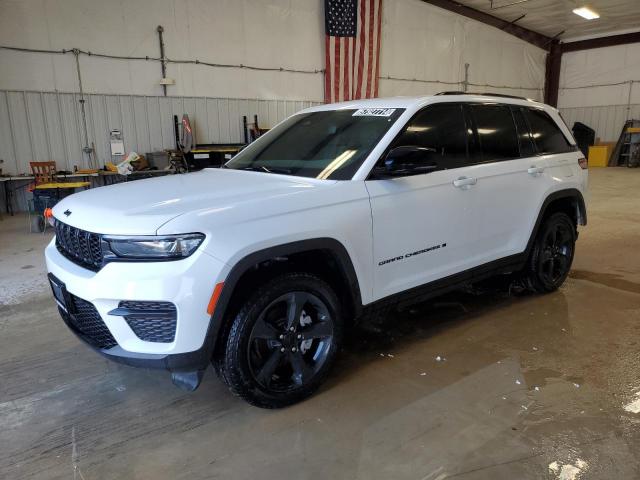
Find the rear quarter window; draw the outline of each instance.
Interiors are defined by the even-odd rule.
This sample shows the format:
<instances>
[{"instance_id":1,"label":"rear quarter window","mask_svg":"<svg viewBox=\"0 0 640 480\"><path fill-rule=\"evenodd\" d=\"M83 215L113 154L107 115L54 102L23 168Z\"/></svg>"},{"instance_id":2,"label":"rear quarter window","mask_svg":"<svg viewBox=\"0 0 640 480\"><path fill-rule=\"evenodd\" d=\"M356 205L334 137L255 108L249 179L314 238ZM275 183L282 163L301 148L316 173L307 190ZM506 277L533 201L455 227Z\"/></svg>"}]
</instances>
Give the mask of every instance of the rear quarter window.
<instances>
[{"instance_id":1,"label":"rear quarter window","mask_svg":"<svg viewBox=\"0 0 640 480\"><path fill-rule=\"evenodd\" d=\"M559 127L545 111L537 109L528 108L524 111L530 126L531 136L535 144L536 148L538 154L549 154L569 152L573 149L571 145L562 132Z\"/></svg>"}]
</instances>

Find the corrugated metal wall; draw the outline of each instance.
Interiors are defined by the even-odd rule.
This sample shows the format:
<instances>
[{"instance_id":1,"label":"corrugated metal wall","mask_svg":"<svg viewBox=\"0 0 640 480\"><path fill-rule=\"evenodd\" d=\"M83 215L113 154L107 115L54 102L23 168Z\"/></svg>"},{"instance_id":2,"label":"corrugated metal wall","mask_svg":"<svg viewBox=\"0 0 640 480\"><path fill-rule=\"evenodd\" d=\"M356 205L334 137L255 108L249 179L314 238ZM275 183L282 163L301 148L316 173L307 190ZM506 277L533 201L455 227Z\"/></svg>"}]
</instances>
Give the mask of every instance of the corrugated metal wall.
<instances>
[{"instance_id":1,"label":"corrugated metal wall","mask_svg":"<svg viewBox=\"0 0 640 480\"><path fill-rule=\"evenodd\" d=\"M627 105L593 106L585 107L565 108L561 108L561 112L569 128L572 128L575 121L580 122L594 129L596 133L596 137L603 141L617 141L626 120L629 119L640 119L640 104L632 104L629 109Z\"/></svg>"},{"instance_id":2,"label":"corrugated metal wall","mask_svg":"<svg viewBox=\"0 0 640 480\"><path fill-rule=\"evenodd\" d=\"M270 127L295 112L319 103L308 101L235 99L199 97L173 97L87 94L85 103L89 141L95 143L96 155L100 166L111 159L109 147L109 131L116 128L123 132L126 151L134 151L141 153L174 148L173 115L189 114L194 132L194 140L199 143L243 143L242 116L246 115L250 124L257 113L260 127ZM59 169L72 170L75 164L79 168L88 167L82 149L84 145L82 121L78 94L70 93L15 91L0 90L0 159L4 160L0 167L4 173L17 174L30 172L29 161L55 160Z\"/></svg>"}]
</instances>

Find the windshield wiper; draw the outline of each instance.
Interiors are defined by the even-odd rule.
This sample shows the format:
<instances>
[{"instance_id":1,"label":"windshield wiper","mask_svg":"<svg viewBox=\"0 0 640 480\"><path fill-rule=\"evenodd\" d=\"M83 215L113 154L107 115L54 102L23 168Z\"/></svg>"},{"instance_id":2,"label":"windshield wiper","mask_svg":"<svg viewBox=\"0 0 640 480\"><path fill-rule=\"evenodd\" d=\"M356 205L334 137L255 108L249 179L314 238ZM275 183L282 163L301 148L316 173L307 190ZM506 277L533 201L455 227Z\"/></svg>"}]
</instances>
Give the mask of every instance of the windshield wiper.
<instances>
[{"instance_id":1,"label":"windshield wiper","mask_svg":"<svg viewBox=\"0 0 640 480\"><path fill-rule=\"evenodd\" d=\"M291 174L291 170L282 168L269 168L263 165L254 165L256 166L251 166L243 167L242 170L256 171L261 172L272 173Z\"/></svg>"}]
</instances>

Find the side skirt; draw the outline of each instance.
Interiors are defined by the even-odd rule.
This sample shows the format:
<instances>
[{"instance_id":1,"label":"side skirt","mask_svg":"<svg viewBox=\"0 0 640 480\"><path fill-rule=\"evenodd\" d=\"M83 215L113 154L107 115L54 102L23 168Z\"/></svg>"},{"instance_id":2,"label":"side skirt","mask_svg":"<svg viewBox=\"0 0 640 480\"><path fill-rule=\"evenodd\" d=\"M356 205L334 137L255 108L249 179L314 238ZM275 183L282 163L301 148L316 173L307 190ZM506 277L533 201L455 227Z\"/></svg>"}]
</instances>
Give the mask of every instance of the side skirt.
<instances>
[{"instance_id":1,"label":"side skirt","mask_svg":"<svg viewBox=\"0 0 640 480\"><path fill-rule=\"evenodd\" d=\"M385 297L365 306L364 311L365 315L380 309L385 309L394 304L400 311L414 304L422 302L459 288L467 284L476 282L497 275L515 272L524 268L528 255L527 251L522 253L514 255L493 261L465 271L454 274L402 292Z\"/></svg>"}]
</instances>

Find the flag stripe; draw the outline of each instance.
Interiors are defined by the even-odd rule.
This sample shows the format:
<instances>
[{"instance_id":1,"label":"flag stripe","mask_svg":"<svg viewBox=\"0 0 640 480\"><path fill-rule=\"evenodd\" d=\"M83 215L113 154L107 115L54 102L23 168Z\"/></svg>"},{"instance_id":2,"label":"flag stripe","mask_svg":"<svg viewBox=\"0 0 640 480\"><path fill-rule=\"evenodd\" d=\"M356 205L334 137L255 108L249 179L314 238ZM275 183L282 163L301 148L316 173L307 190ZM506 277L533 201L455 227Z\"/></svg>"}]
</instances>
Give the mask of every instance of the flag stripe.
<instances>
[{"instance_id":1,"label":"flag stripe","mask_svg":"<svg viewBox=\"0 0 640 480\"><path fill-rule=\"evenodd\" d=\"M331 37L326 35L325 40L325 97L325 101L329 101L331 97L330 91L330 85L331 81L329 72L331 71L330 50Z\"/></svg>"},{"instance_id":2,"label":"flag stripe","mask_svg":"<svg viewBox=\"0 0 640 480\"><path fill-rule=\"evenodd\" d=\"M345 38L345 52L344 59L345 57L344 80L344 96L343 100L347 101L351 99L350 88L350 82L351 62L350 64L351 56L350 52L352 40L351 38Z\"/></svg>"},{"instance_id":3,"label":"flag stripe","mask_svg":"<svg viewBox=\"0 0 640 480\"><path fill-rule=\"evenodd\" d=\"M340 38L334 38L335 46L334 60L335 64L334 71L334 84L333 86L334 90L334 94L333 101L339 101L340 75Z\"/></svg>"},{"instance_id":4,"label":"flag stripe","mask_svg":"<svg viewBox=\"0 0 640 480\"><path fill-rule=\"evenodd\" d=\"M354 98L357 99L362 98L361 94L362 88L362 80L364 57L365 39L364 18L366 0L360 0L359 19L358 25L359 27L358 32L359 50L357 58L357 74L355 95Z\"/></svg>"},{"instance_id":5,"label":"flag stripe","mask_svg":"<svg viewBox=\"0 0 640 480\"><path fill-rule=\"evenodd\" d=\"M351 39L351 78L350 95L350 99L356 98L355 95L356 70L356 57L357 37Z\"/></svg>"}]
</instances>

